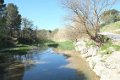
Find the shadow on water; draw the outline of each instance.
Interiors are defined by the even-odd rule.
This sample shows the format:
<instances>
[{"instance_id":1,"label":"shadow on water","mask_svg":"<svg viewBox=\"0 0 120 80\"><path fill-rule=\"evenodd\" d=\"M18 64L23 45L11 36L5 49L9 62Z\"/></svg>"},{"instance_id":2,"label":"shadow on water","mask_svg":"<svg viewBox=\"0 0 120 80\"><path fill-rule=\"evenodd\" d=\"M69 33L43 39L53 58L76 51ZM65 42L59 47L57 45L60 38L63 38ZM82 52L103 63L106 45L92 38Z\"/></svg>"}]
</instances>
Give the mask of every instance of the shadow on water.
<instances>
[{"instance_id":1,"label":"shadow on water","mask_svg":"<svg viewBox=\"0 0 120 80\"><path fill-rule=\"evenodd\" d=\"M47 47L51 47L56 48L60 45L56 43L52 43L47 45L49 46Z\"/></svg>"},{"instance_id":2,"label":"shadow on water","mask_svg":"<svg viewBox=\"0 0 120 80\"><path fill-rule=\"evenodd\" d=\"M15 53L15 51L7 53L0 54L0 80L87 80L87 78L83 72L72 69L68 67L65 66L68 64L68 60L67 62L66 59L68 57L66 57L60 54L53 54L55 53L51 48L49 49L48 49L42 52L40 51L33 51L23 52L23 53L18 51L18 52L16 51Z\"/></svg>"}]
</instances>

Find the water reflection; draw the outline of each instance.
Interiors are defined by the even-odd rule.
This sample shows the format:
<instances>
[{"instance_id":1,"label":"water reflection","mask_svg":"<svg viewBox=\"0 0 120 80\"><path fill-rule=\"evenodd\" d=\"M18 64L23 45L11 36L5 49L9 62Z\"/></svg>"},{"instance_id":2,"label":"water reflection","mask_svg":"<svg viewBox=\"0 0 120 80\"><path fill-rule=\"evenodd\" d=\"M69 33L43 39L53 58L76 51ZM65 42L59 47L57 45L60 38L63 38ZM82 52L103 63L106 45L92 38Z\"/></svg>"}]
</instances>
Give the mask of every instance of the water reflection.
<instances>
[{"instance_id":1,"label":"water reflection","mask_svg":"<svg viewBox=\"0 0 120 80\"><path fill-rule=\"evenodd\" d=\"M13 56L7 55L2 55L4 54L0 55L0 80L22 80L23 75L24 71L24 67L22 63L14 58Z\"/></svg>"},{"instance_id":2,"label":"water reflection","mask_svg":"<svg viewBox=\"0 0 120 80\"><path fill-rule=\"evenodd\" d=\"M53 48L50 48L42 52L38 51L34 50L36 51L30 51L22 53L16 52L4 53L0 54L0 80L87 80L86 76L80 71L75 70L71 68L65 67L68 63L69 62L65 59L69 56L65 56L60 54L55 54L55 52L51 49Z\"/></svg>"}]
</instances>

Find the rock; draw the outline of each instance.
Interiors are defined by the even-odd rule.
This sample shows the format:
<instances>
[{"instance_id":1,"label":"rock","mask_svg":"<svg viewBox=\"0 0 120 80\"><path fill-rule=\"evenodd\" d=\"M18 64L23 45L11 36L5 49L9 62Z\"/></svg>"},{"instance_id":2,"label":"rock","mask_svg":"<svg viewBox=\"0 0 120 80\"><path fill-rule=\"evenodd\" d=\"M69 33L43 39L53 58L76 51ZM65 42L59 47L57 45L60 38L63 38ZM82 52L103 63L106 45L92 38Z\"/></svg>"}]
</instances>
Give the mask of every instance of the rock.
<instances>
[{"instance_id":1,"label":"rock","mask_svg":"<svg viewBox=\"0 0 120 80\"><path fill-rule=\"evenodd\" d=\"M106 60L105 64L107 68L112 69L116 69L116 71L120 72L120 52L113 52Z\"/></svg>"},{"instance_id":2,"label":"rock","mask_svg":"<svg viewBox=\"0 0 120 80\"><path fill-rule=\"evenodd\" d=\"M89 64L90 68L93 69L95 68L93 67L97 64L91 60L90 59Z\"/></svg>"},{"instance_id":3,"label":"rock","mask_svg":"<svg viewBox=\"0 0 120 80\"><path fill-rule=\"evenodd\" d=\"M91 56L95 56L96 55L98 50L99 50L99 47L95 46L96 47L90 47L89 51L87 51L91 54L93 55Z\"/></svg>"},{"instance_id":4,"label":"rock","mask_svg":"<svg viewBox=\"0 0 120 80\"><path fill-rule=\"evenodd\" d=\"M120 79L120 75L113 70L111 69L106 69L102 72L101 79L99 80L119 80Z\"/></svg>"},{"instance_id":5,"label":"rock","mask_svg":"<svg viewBox=\"0 0 120 80\"><path fill-rule=\"evenodd\" d=\"M101 77L101 79L99 80L119 80L120 78L120 52L115 52L112 54L107 58L106 57L105 55L106 60L105 58L105 62L100 62L95 65L94 70L97 75Z\"/></svg>"},{"instance_id":6,"label":"rock","mask_svg":"<svg viewBox=\"0 0 120 80\"><path fill-rule=\"evenodd\" d=\"M86 48L82 50L81 49L81 54L86 54L88 51L88 49Z\"/></svg>"},{"instance_id":7,"label":"rock","mask_svg":"<svg viewBox=\"0 0 120 80\"><path fill-rule=\"evenodd\" d=\"M81 40L80 41L76 43L76 45L80 51L81 51L86 48L86 44L85 41Z\"/></svg>"},{"instance_id":8,"label":"rock","mask_svg":"<svg viewBox=\"0 0 120 80\"><path fill-rule=\"evenodd\" d=\"M85 54L83 57L89 58L87 57L95 56L99 48L97 47L91 47L88 49L86 48L81 51L81 54Z\"/></svg>"},{"instance_id":9,"label":"rock","mask_svg":"<svg viewBox=\"0 0 120 80\"><path fill-rule=\"evenodd\" d=\"M87 62L91 61L92 57L88 57L86 60Z\"/></svg>"},{"instance_id":10,"label":"rock","mask_svg":"<svg viewBox=\"0 0 120 80\"><path fill-rule=\"evenodd\" d=\"M91 57L93 55L87 54L82 54L82 57L87 58Z\"/></svg>"},{"instance_id":11,"label":"rock","mask_svg":"<svg viewBox=\"0 0 120 80\"><path fill-rule=\"evenodd\" d=\"M81 40L81 41L76 44L78 47L78 48L81 52L82 57L85 57L86 59L87 62L88 60L90 68L99 76L100 76L100 80L120 80L120 51L116 51L112 50L115 51L110 55L97 55L96 53L98 52L99 48L100 47L95 47L91 46L90 48L87 48L85 42Z\"/></svg>"},{"instance_id":12,"label":"rock","mask_svg":"<svg viewBox=\"0 0 120 80\"><path fill-rule=\"evenodd\" d=\"M94 67L93 71L99 76L101 76L103 71L106 69L106 68L103 62L98 62L100 63L96 63L96 65Z\"/></svg>"},{"instance_id":13,"label":"rock","mask_svg":"<svg viewBox=\"0 0 120 80\"><path fill-rule=\"evenodd\" d=\"M92 56L92 57L87 60L89 60L89 64L91 69L94 69L95 65L100 62L101 62L102 57L100 56L102 55L98 55L96 56Z\"/></svg>"}]
</instances>

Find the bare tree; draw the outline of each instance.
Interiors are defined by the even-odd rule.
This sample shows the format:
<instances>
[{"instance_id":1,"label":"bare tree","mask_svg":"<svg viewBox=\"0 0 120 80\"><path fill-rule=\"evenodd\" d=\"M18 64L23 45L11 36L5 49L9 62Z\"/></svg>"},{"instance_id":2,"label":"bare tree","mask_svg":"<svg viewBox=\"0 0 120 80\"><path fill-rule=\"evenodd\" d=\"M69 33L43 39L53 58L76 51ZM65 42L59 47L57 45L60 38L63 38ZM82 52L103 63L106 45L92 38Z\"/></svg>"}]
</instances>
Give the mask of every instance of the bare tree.
<instances>
[{"instance_id":1,"label":"bare tree","mask_svg":"<svg viewBox=\"0 0 120 80\"><path fill-rule=\"evenodd\" d=\"M73 13L74 17L71 18L72 21L80 23L84 26L85 29L87 34L89 35L91 39L98 43L103 43L103 39L102 41L100 35L97 34L100 32L100 19L101 13L105 11L105 10L110 8L112 4L114 4L116 0L62 0L62 3L65 8L67 8ZM77 20L76 18L77 16ZM91 30L92 28L92 32Z\"/></svg>"},{"instance_id":2,"label":"bare tree","mask_svg":"<svg viewBox=\"0 0 120 80\"><path fill-rule=\"evenodd\" d=\"M68 25L66 26L68 26L66 32L67 35L70 40L75 41L77 42L79 38L81 38L84 34L84 37L86 33L84 32L86 32L82 24L74 22L72 24Z\"/></svg>"}]
</instances>

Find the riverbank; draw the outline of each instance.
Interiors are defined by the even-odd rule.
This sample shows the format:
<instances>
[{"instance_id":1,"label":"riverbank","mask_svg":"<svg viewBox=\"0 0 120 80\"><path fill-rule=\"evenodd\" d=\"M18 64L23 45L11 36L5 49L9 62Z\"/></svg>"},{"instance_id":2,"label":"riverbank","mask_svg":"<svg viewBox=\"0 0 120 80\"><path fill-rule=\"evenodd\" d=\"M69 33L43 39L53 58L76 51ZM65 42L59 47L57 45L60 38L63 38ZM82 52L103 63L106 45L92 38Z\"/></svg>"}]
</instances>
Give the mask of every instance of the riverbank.
<instances>
[{"instance_id":1,"label":"riverbank","mask_svg":"<svg viewBox=\"0 0 120 80\"><path fill-rule=\"evenodd\" d=\"M0 50L1 53L8 52L14 52L12 53L17 52L22 53L26 52L30 50L34 50L38 48L38 47L31 45L26 45L20 44L16 46L17 47L6 48Z\"/></svg>"},{"instance_id":2,"label":"riverbank","mask_svg":"<svg viewBox=\"0 0 120 80\"><path fill-rule=\"evenodd\" d=\"M67 59L70 64L69 63L66 67L72 68L77 70L78 72L82 72L86 75L87 79L88 80L100 80L98 76L91 70L88 64L83 57L80 56L79 52L78 52L74 50L64 50L58 49L54 49L54 51L58 53L59 55L59 53L64 55L68 56L68 59Z\"/></svg>"},{"instance_id":3,"label":"riverbank","mask_svg":"<svg viewBox=\"0 0 120 80\"><path fill-rule=\"evenodd\" d=\"M119 70L120 66L120 51L117 51L113 49L110 45L105 48L106 49L101 52L105 54L103 54L97 53L101 51L100 47L95 46L91 45L90 47L87 47L86 42L83 40L82 40L76 43L76 50L80 52L80 54L84 59L85 57L86 63L87 61L89 65L93 72L94 71L100 78L100 80L119 80L120 78L120 68ZM112 54L107 54L106 52L107 48L111 53Z\"/></svg>"}]
</instances>

